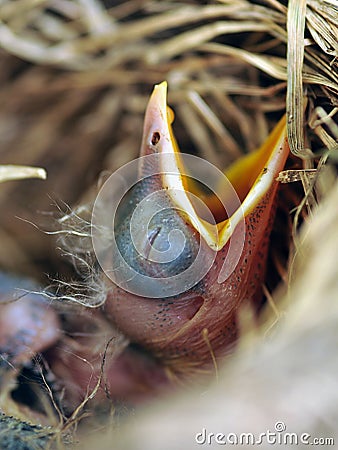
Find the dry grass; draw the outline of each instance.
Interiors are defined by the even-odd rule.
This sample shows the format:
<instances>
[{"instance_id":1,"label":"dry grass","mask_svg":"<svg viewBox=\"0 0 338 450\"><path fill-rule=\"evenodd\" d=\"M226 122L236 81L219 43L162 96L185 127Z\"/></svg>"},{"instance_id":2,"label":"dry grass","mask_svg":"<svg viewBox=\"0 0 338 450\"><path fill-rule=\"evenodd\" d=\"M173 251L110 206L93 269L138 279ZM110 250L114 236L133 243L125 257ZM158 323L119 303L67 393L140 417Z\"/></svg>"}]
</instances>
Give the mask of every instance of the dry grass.
<instances>
[{"instance_id":1,"label":"dry grass","mask_svg":"<svg viewBox=\"0 0 338 450\"><path fill-rule=\"evenodd\" d=\"M46 179L47 175L45 170L41 168L37 168L24 166L7 165L2 165L0 168L0 182L8 181L12 180L29 179L33 178Z\"/></svg>"},{"instance_id":2,"label":"dry grass","mask_svg":"<svg viewBox=\"0 0 338 450\"><path fill-rule=\"evenodd\" d=\"M305 158L303 165L306 170L314 167L310 156L331 149L334 155L337 130L333 125L337 108L337 44L336 1L290 2L289 11L280 1L213 1L206 5L198 1L124 1L103 3L96 0L19 0L0 2L0 57L2 69L0 80L0 138L2 163L36 165L47 168L49 179L42 191L39 183L26 183L23 190L8 183L0 195L0 204L8 209L8 216L0 224L4 242L10 242L0 253L0 265L36 276L46 270L46 262L52 272L60 271L60 259L54 255L50 239L44 238L25 223L8 218L18 216L36 222L36 211L51 211L49 194L54 201L72 206L85 196L103 169L114 170L137 155L142 127L142 118L146 101L154 83L167 79L169 83L169 101L176 113L175 127L182 150L196 152L222 168L243 152L251 151L261 143L278 118L286 109L288 116L288 130L292 152ZM30 200L29 209L20 192L27 188ZM17 259L14 263L5 255L14 251ZM15 245L18 234L22 237L20 245ZM44 225L48 218L42 218L38 221ZM305 98L308 105L304 113Z\"/></svg>"}]
</instances>

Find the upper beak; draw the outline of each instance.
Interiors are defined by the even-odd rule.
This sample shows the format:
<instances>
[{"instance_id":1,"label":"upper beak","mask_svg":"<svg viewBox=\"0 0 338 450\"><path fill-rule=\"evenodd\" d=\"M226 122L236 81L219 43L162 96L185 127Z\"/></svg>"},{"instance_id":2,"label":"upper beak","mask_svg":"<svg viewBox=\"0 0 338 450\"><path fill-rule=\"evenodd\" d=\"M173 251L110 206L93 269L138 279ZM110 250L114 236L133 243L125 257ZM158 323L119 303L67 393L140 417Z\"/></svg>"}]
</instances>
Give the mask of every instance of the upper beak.
<instances>
[{"instance_id":1,"label":"upper beak","mask_svg":"<svg viewBox=\"0 0 338 450\"><path fill-rule=\"evenodd\" d=\"M283 169L289 150L286 141L286 128L285 117L282 118L268 138L260 148L254 152L241 158L225 171L226 176L233 186L239 196L241 205L227 217L223 217L216 225L201 218L188 193L199 194L212 211L214 217L220 217L216 210L219 206L216 200L216 193L206 198L202 192L198 193L198 188L187 179L180 154L171 125L174 118L173 112L167 105L167 83L163 82L155 86L146 109L142 144L141 149L141 157L156 153L160 154L160 185L155 187L166 189L174 205L180 210L185 211L188 219L191 224L200 234L211 248L217 251L223 248L230 238L234 230L241 220L253 211L260 203L274 184L279 172ZM139 167L140 175L146 175L147 168L145 164ZM221 181L217 189L220 193L224 188ZM167 153L172 154L171 158L161 157Z\"/></svg>"}]
</instances>

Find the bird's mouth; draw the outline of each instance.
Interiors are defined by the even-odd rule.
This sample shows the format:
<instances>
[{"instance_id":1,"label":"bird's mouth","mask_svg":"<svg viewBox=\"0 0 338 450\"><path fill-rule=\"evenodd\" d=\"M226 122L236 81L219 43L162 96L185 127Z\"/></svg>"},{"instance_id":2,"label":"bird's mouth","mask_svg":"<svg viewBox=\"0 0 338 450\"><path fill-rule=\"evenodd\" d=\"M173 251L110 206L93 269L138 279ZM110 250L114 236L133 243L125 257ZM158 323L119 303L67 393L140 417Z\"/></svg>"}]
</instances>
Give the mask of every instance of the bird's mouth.
<instances>
[{"instance_id":1,"label":"bird's mouth","mask_svg":"<svg viewBox=\"0 0 338 450\"><path fill-rule=\"evenodd\" d=\"M224 173L203 159L180 152L172 130L173 113L167 105L167 83L163 82L155 87L146 109L140 157L115 172L104 185L97 199L93 212L94 235L93 240L95 251L103 269L119 287L143 297L158 298L171 297L187 291L205 277L211 267L215 267L219 274L217 282L222 283L232 272L241 257L246 239L246 230L253 235L248 244L257 242L269 221L277 186L276 177L283 167L289 151L285 141L285 119L282 119L261 148L236 162ZM224 261L218 269L214 264L217 254ZM209 192L201 188L202 184L209 188ZM107 230L107 234L99 233L100 229ZM109 231L113 221L113 234ZM134 175L128 179L130 171ZM199 175L202 168L203 176Z\"/></svg>"},{"instance_id":2,"label":"bird's mouth","mask_svg":"<svg viewBox=\"0 0 338 450\"><path fill-rule=\"evenodd\" d=\"M167 83L163 82L155 86L147 107L145 116L143 137L140 155L159 154L160 168L161 175L159 181L161 188L166 190L173 204L179 210L185 212L191 226L197 230L211 249L218 251L226 245L236 227L249 213L253 211L266 195L274 182L279 171L283 168L288 152L285 142L285 118L284 116L269 137L257 151L243 157L237 161L224 172L225 176L219 180L214 193L207 195L193 179L187 175L189 168L184 166L184 161L178 147L171 125L174 118L173 112L167 105ZM221 199L230 181L237 195L237 206L229 210ZM216 220L216 224L206 219L195 201L196 197L201 198ZM146 176L147 167L141 165L139 169L142 176Z\"/></svg>"},{"instance_id":3,"label":"bird's mouth","mask_svg":"<svg viewBox=\"0 0 338 450\"><path fill-rule=\"evenodd\" d=\"M285 119L283 118L259 150L242 158L226 170L225 175L205 160L180 152L172 130L173 113L167 105L167 83L163 82L155 87L146 109L140 157L127 165L133 167L133 183L117 205L114 220L114 238L101 247L106 258L102 267L115 286L107 303L107 310L116 324L130 339L154 351L162 359L168 348L168 359L180 360L181 348L188 346L189 357L198 362L209 359L209 347L205 345L202 330L210 331L209 338L213 346L221 351L236 338L236 310L242 301L258 298L264 274L268 240L277 184L276 177L283 167L289 151L285 135ZM188 166L195 158L204 170L210 166L221 176L210 181L208 176L201 179L207 187L211 183L213 193L207 195ZM105 184L108 194L127 178L113 174L111 182ZM211 217L207 218L200 201L211 211ZM106 213L108 230L111 225L111 215ZM222 200L223 209L216 197ZM128 173L122 167L120 173Z\"/></svg>"}]
</instances>

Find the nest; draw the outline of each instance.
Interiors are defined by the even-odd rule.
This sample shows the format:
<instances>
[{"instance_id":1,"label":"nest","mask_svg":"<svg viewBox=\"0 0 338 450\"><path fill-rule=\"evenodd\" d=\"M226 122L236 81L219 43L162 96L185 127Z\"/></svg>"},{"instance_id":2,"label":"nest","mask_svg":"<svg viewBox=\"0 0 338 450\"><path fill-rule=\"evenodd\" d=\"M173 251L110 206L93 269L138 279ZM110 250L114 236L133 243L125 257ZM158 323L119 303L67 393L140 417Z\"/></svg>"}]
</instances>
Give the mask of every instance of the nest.
<instances>
[{"instance_id":1,"label":"nest","mask_svg":"<svg viewBox=\"0 0 338 450\"><path fill-rule=\"evenodd\" d=\"M55 216L66 214L77 205L86 203L96 191L97 181L103 171L113 171L138 155L145 105L154 84L167 79L169 86L169 102L176 114L175 132L182 150L201 156L222 169L241 155L258 147L281 116L286 112L289 145L298 162L280 174L280 180L287 184L296 181L302 189L292 190L282 198L280 210L288 211L296 206L296 213L287 233L296 237L299 217L311 216L331 188L337 161L338 128L334 118L338 108L337 43L337 2L290 0L288 6L277 0L162 1L148 0L117 1L79 0L19 0L0 2L1 115L0 126L1 164L43 167L48 173L47 181L31 180L1 184L0 199L3 213L0 222L0 264L3 269L32 276L44 283L50 282L44 274L64 278L74 276L73 268L56 249L55 240L40 230L50 230ZM275 269L287 285L292 279L294 249L288 263L283 252L272 256ZM267 292L272 308L280 319L279 307ZM4 179L21 176L4 174Z\"/></svg>"}]
</instances>

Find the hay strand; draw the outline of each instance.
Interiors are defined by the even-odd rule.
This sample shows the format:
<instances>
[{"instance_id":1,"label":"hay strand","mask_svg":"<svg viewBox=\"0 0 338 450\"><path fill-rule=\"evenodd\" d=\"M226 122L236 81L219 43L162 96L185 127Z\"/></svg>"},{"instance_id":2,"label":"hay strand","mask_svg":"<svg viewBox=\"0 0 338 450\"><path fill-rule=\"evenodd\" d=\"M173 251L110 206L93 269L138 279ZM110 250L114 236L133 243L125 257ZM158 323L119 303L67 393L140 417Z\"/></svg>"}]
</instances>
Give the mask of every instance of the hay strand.
<instances>
[{"instance_id":1,"label":"hay strand","mask_svg":"<svg viewBox=\"0 0 338 450\"><path fill-rule=\"evenodd\" d=\"M305 24L306 8L307 0L290 0L288 9L287 20L288 41L287 62L287 70L288 80L286 102L286 108L288 128L288 138L291 151L298 156L305 156L304 134L303 129L304 122L303 79L302 73L304 57L304 40Z\"/></svg>"},{"instance_id":2,"label":"hay strand","mask_svg":"<svg viewBox=\"0 0 338 450\"><path fill-rule=\"evenodd\" d=\"M25 179L36 178L44 180L47 178L47 174L45 170L41 168L24 166L12 165L2 165L0 168L0 183L5 181Z\"/></svg>"}]
</instances>

